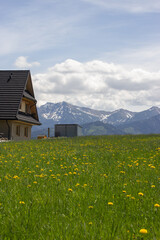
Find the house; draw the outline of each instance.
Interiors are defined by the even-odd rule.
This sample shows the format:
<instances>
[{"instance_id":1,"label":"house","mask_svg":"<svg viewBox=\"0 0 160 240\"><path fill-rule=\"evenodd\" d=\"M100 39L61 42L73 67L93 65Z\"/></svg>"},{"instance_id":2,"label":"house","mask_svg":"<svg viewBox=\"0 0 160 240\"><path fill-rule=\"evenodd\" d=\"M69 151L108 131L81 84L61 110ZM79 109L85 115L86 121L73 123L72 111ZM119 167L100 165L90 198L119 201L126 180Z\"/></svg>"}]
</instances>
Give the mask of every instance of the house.
<instances>
[{"instance_id":1,"label":"house","mask_svg":"<svg viewBox=\"0 0 160 240\"><path fill-rule=\"evenodd\" d=\"M71 137L82 136L82 127L80 125L76 124L55 124L55 137Z\"/></svg>"},{"instance_id":2,"label":"house","mask_svg":"<svg viewBox=\"0 0 160 240\"><path fill-rule=\"evenodd\" d=\"M31 129L33 125L42 125L39 121L36 105L37 102L35 98L32 83L31 75L29 70L17 70L9 71L3 70L5 71L0 71L0 135L6 138L13 140L29 140L31 137Z\"/></svg>"}]
</instances>

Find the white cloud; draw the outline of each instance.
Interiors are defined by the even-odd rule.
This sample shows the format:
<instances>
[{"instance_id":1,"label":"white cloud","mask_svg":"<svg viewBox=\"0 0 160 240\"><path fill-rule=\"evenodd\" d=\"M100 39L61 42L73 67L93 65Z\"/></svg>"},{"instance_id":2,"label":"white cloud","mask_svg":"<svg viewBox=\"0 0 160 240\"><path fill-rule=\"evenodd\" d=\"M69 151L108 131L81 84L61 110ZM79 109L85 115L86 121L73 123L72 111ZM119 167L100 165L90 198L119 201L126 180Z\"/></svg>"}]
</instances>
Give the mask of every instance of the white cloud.
<instances>
[{"instance_id":1,"label":"white cloud","mask_svg":"<svg viewBox=\"0 0 160 240\"><path fill-rule=\"evenodd\" d=\"M38 66L41 64L38 62L30 62L32 63L27 62L27 57L21 56L17 58L15 62L15 66L22 69L30 68L34 66Z\"/></svg>"},{"instance_id":2,"label":"white cloud","mask_svg":"<svg viewBox=\"0 0 160 240\"><path fill-rule=\"evenodd\" d=\"M131 110L134 110L142 108L147 108L153 105L160 105L160 101L157 97L157 89L160 89L160 72L151 72L140 69L135 69L129 70L119 65L96 60L83 63L70 59L55 65L43 74L37 74L33 76L33 80L37 98L40 105L46 102L50 102L67 101L71 103L99 109L112 110L119 108L127 108Z\"/></svg>"},{"instance_id":3,"label":"white cloud","mask_svg":"<svg viewBox=\"0 0 160 240\"><path fill-rule=\"evenodd\" d=\"M112 1L106 0L81 0L87 2L94 4L109 10L118 10L135 13L148 12L160 12L160 4L159 0L151 0L153 1L147 0L116 0Z\"/></svg>"}]
</instances>

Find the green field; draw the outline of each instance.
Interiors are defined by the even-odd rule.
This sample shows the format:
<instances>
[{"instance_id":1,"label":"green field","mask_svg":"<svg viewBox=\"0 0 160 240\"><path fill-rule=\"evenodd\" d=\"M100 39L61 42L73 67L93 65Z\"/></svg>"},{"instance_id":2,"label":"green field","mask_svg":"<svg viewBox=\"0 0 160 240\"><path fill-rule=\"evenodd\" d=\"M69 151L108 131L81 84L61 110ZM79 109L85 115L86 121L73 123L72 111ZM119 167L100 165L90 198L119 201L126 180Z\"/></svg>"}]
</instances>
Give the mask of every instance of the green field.
<instances>
[{"instance_id":1,"label":"green field","mask_svg":"<svg viewBox=\"0 0 160 240\"><path fill-rule=\"evenodd\" d=\"M160 239L160 135L151 135L149 136L113 136L68 138L44 140L35 140L20 142L16 142L0 143L0 239L5 240L41 239L62 240L72 240L80 239L97 240L101 239L108 240L142 239L155 240Z\"/></svg>"}]
</instances>

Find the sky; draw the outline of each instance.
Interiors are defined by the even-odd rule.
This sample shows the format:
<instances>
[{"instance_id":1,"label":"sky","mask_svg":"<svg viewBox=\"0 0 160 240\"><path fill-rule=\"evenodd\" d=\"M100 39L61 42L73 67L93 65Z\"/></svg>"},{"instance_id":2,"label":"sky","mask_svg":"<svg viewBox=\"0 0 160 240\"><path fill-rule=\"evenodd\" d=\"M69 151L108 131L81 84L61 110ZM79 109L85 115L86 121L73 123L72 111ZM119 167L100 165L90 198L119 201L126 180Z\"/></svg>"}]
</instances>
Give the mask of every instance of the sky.
<instances>
[{"instance_id":1,"label":"sky","mask_svg":"<svg viewBox=\"0 0 160 240\"><path fill-rule=\"evenodd\" d=\"M160 7L160 0L154 0L58 0L6 0L1 2L0 7L0 62L1 70L21 70L26 69L31 71L32 79L36 98L39 106L49 102L57 102L66 101L75 105L88 107L101 110L111 111L116 110L121 108L133 111L141 111L154 106L160 107Z\"/></svg>"}]
</instances>

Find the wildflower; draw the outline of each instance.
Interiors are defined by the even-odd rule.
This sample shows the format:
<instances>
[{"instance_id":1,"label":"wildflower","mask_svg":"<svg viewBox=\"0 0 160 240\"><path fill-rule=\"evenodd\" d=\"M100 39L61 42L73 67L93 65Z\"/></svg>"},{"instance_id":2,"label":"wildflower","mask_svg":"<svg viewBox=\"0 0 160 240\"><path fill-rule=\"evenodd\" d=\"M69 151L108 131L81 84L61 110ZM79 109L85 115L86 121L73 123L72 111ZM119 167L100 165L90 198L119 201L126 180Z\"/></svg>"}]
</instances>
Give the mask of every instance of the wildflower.
<instances>
[{"instance_id":1,"label":"wildflower","mask_svg":"<svg viewBox=\"0 0 160 240\"><path fill-rule=\"evenodd\" d=\"M89 225L92 225L92 222L89 222Z\"/></svg>"},{"instance_id":2,"label":"wildflower","mask_svg":"<svg viewBox=\"0 0 160 240\"><path fill-rule=\"evenodd\" d=\"M139 196L143 196L144 194L141 192L138 193Z\"/></svg>"},{"instance_id":3,"label":"wildflower","mask_svg":"<svg viewBox=\"0 0 160 240\"><path fill-rule=\"evenodd\" d=\"M123 193L126 193L125 189L124 191L123 189Z\"/></svg>"},{"instance_id":4,"label":"wildflower","mask_svg":"<svg viewBox=\"0 0 160 240\"><path fill-rule=\"evenodd\" d=\"M152 165L151 168L155 169L154 168L156 167Z\"/></svg>"},{"instance_id":5,"label":"wildflower","mask_svg":"<svg viewBox=\"0 0 160 240\"><path fill-rule=\"evenodd\" d=\"M64 176L68 176L67 172L66 174L65 172Z\"/></svg>"},{"instance_id":6,"label":"wildflower","mask_svg":"<svg viewBox=\"0 0 160 240\"><path fill-rule=\"evenodd\" d=\"M127 198L128 196L128 198L132 196L130 195L126 195Z\"/></svg>"},{"instance_id":7,"label":"wildflower","mask_svg":"<svg viewBox=\"0 0 160 240\"><path fill-rule=\"evenodd\" d=\"M160 207L160 206L157 202L154 206L155 207Z\"/></svg>"},{"instance_id":8,"label":"wildflower","mask_svg":"<svg viewBox=\"0 0 160 240\"><path fill-rule=\"evenodd\" d=\"M93 206L89 206L89 209L93 209Z\"/></svg>"},{"instance_id":9,"label":"wildflower","mask_svg":"<svg viewBox=\"0 0 160 240\"><path fill-rule=\"evenodd\" d=\"M76 186L76 187L80 185L78 182L75 186Z\"/></svg>"},{"instance_id":10,"label":"wildflower","mask_svg":"<svg viewBox=\"0 0 160 240\"><path fill-rule=\"evenodd\" d=\"M35 184L37 184L37 181L32 182Z\"/></svg>"},{"instance_id":11,"label":"wildflower","mask_svg":"<svg viewBox=\"0 0 160 240\"><path fill-rule=\"evenodd\" d=\"M155 188L155 185L150 186L153 188Z\"/></svg>"},{"instance_id":12,"label":"wildflower","mask_svg":"<svg viewBox=\"0 0 160 240\"><path fill-rule=\"evenodd\" d=\"M140 229L140 231L139 232L143 234L147 234L148 233L147 229Z\"/></svg>"},{"instance_id":13,"label":"wildflower","mask_svg":"<svg viewBox=\"0 0 160 240\"><path fill-rule=\"evenodd\" d=\"M113 205L113 202L108 202L108 205Z\"/></svg>"},{"instance_id":14,"label":"wildflower","mask_svg":"<svg viewBox=\"0 0 160 240\"><path fill-rule=\"evenodd\" d=\"M32 187L30 186L32 185L27 185L28 188Z\"/></svg>"},{"instance_id":15,"label":"wildflower","mask_svg":"<svg viewBox=\"0 0 160 240\"><path fill-rule=\"evenodd\" d=\"M70 192L74 191L70 188L67 190Z\"/></svg>"},{"instance_id":16,"label":"wildflower","mask_svg":"<svg viewBox=\"0 0 160 240\"><path fill-rule=\"evenodd\" d=\"M136 199L134 198L136 197L131 197L132 200Z\"/></svg>"},{"instance_id":17,"label":"wildflower","mask_svg":"<svg viewBox=\"0 0 160 240\"><path fill-rule=\"evenodd\" d=\"M13 178L15 179L19 179L19 177L15 175Z\"/></svg>"},{"instance_id":18,"label":"wildflower","mask_svg":"<svg viewBox=\"0 0 160 240\"><path fill-rule=\"evenodd\" d=\"M82 185L85 187L88 185L86 184Z\"/></svg>"},{"instance_id":19,"label":"wildflower","mask_svg":"<svg viewBox=\"0 0 160 240\"><path fill-rule=\"evenodd\" d=\"M19 204L25 204L25 202L24 201L20 201Z\"/></svg>"}]
</instances>

